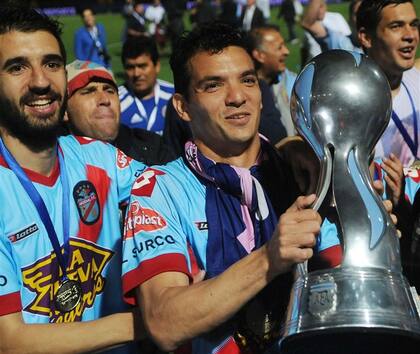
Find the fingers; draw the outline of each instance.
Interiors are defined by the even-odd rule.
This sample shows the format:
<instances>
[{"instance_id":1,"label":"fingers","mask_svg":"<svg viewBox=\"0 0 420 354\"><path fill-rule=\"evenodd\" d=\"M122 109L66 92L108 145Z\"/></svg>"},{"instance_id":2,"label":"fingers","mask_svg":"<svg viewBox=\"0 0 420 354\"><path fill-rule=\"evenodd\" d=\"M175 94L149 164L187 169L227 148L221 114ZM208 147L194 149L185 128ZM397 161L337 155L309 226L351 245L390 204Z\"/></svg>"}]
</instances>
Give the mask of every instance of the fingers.
<instances>
[{"instance_id":1,"label":"fingers","mask_svg":"<svg viewBox=\"0 0 420 354\"><path fill-rule=\"evenodd\" d=\"M319 213L311 209L299 209L305 206L309 206L315 199L315 195L307 197L302 197L298 198L292 207L281 216L275 232L267 247L270 261L277 273L281 273L290 269L293 264L300 263L312 257L313 253L312 249L316 244L316 237L320 230L321 220Z\"/></svg>"},{"instance_id":2,"label":"fingers","mask_svg":"<svg viewBox=\"0 0 420 354\"><path fill-rule=\"evenodd\" d=\"M393 206L392 202L389 200L383 200L383 204L387 212L390 213L392 212Z\"/></svg>"},{"instance_id":3,"label":"fingers","mask_svg":"<svg viewBox=\"0 0 420 354\"><path fill-rule=\"evenodd\" d=\"M314 202L316 198L316 194L312 194L307 196L302 196L298 197L294 203L288 208L286 212L292 212L309 208Z\"/></svg>"},{"instance_id":4,"label":"fingers","mask_svg":"<svg viewBox=\"0 0 420 354\"><path fill-rule=\"evenodd\" d=\"M194 276L193 274L193 284L195 284L201 282L203 280L204 280L206 273L205 271L200 269Z\"/></svg>"},{"instance_id":5,"label":"fingers","mask_svg":"<svg viewBox=\"0 0 420 354\"><path fill-rule=\"evenodd\" d=\"M376 181L373 181L373 187L378 194L378 195L382 196L384 192L384 186L382 182L383 181L378 180L374 180Z\"/></svg>"}]
</instances>

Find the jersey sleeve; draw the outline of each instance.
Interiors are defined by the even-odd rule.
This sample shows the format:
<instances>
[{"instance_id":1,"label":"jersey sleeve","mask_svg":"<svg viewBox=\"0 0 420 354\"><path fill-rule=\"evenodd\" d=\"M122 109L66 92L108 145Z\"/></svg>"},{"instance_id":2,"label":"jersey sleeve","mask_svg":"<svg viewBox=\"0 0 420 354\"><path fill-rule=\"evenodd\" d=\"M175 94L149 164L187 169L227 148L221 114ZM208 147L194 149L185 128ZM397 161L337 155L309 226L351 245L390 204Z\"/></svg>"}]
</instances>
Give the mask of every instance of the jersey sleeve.
<instances>
[{"instance_id":1,"label":"jersey sleeve","mask_svg":"<svg viewBox=\"0 0 420 354\"><path fill-rule=\"evenodd\" d=\"M118 187L119 203L124 204L128 203L129 198L131 189L134 182L140 175L146 167L143 163L135 160L125 154L125 153L118 149L113 147L114 151L115 159L115 163L117 171L117 179Z\"/></svg>"},{"instance_id":2,"label":"jersey sleeve","mask_svg":"<svg viewBox=\"0 0 420 354\"><path fill-rule=\"evenodd\" d=\"M13 256L13 252L12 247L9 241L5 239L4 235L0 235L0 316L18 312L22 310L20 291L20 280L18 276L20 271L17 266Z\"/></svg>"},{"instance_id":3,"label":"jersey sleeve","mask_svg":"<svg viewBox=\"0 0 420 354\"><path fill-rule=\"evenodd\" d=\"M163 171L153 168L148 168L134 183L125 220L123 244L123 289L125 301L134 305L134 289L149 279L161 273L168 272L180 272L190 276L190 261L188 250L187 236L183 229L179 214L183 211L172 197L176 195L176 187Z\"/></svg>"}]
</instances>

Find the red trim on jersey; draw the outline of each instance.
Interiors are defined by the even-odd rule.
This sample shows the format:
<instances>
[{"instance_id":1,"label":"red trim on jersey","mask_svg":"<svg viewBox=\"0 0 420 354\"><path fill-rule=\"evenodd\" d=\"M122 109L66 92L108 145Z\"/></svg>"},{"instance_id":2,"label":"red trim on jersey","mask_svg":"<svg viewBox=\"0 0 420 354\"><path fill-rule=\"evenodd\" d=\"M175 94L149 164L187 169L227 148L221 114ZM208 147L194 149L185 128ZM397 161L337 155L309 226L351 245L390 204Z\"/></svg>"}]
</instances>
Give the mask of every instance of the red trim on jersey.
<instances>
[{"instance_id":1,"label":"red trim on jersey","mask_svg":"<svg viewBox=\"0 0 420 354\"><path fill-rule=\"evenodd\" d=\"M81 219L79 222L79 231L77 237L94 242L96 242L99 236L102 227L103 221L104 206L106 204L110 187L111 181L106 171L96 166L86 165L86 169L87 179L94 185L98 195L98 200L100 211L100 216L98 220L93 224L89 225L85 224Z\"/></svg>"},{"instance_id":2,"label":"red trim on jersey","mask_svg":"<svg viewBox=\"0 0 420 354\"><path fill-rule=\"evenodd\" d=\"M37 183L42 184L46 186L51 187L55 184L60 174L58 158L57 158L52 171L50 175L49 176L45 176L34 171L24 168L23 169L26 174L31 181ZM0 154L0 165L6 168L10 169L8 165L4 159Z\"/></svg>"},{"instance_id":3,"label":"red trim on jersey","mask_svg":"<svg viewBox=\"0 0 420 354\"><path fill-rule=\"evenodd\" d=\"M80 145L85 145L96 142L102 143L106 145L108 145L108 142L100 140L99 140L92 138L83 136L79 136L73 135L75 139L79 142Z\"/></svg>"},{"instance_id":4,"label":"red trim on jersey","mask_svg":"<svg viewBox=\"0 0 420 354\"><path fill-rule=\"evenodd\" d=\"M135 294L133 290L146 281L159 274L166 272L178 272L186 274L191 279L191 275L188 269L187 261L184 255L176 253L171 253L158 256L140 263L140 265L136 268L123 275L123 289L124 299L128 304L135 305Z\"/></svg>"},{"instance_id":5,"label":"red trim on jersey","mask_svg":"<svg viewBox=\"0 0 420 354\"><path fill-rule=\"evenodd\" d=\"M234 337L229 337L218 349L214 351L214 353L221 354L241 354L241 351L239 347L233 338Z\"/></svg>"},{"instance_id":6,"label":"red trim on jersey","mask_svg":"<svg viewBox=\"0 0 420 354\"><path fill-rule=\"evenodd\" d=\"M22 311L22 307L20 293L18 290L17 292L11 293L1 296L0 297L0 316L1 316Z\"/></svg>"},{"instance_id":7,"label":"red trim on jersey","mask_svg":"<svg viewBox=\"0 0 420 354\"><path fill-rule=\"evenodd\" d=\"M192 248L190 244L188 242L188 253L190 258L191 266L191 273L194 277L200 270L196 257Z\"/></svg>"},{"instance_id":8,"label":"red trim on jersey","mask_svg":"<svg viewBox=\"0 0 420 354\"><path fill-rule=\"evenodd\" d=\"M333 268L341 264L342 260L342 249L341 245L335 245L319 252L319 254L314 257L311 261L311 270L318 269Z\"/></svg>"}]
</instances>

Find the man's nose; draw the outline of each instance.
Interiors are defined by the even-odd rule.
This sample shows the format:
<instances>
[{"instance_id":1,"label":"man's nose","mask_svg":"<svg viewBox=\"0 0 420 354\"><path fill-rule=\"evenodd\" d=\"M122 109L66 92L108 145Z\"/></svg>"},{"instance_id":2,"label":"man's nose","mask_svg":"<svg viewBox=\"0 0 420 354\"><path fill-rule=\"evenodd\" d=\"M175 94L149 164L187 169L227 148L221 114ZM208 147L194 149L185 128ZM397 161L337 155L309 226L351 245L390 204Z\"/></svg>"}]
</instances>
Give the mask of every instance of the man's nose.
<instances>
[{"instance_id":1,"label":"man's nose","mask_svg":"<svg viewBox=\"0 0 420 354\"><path fill-rule=\"evenodd\" d=\"M232 83L227 86L227 90L226 97L225 101L226 105L231 106L239 107L245 103L246 101L246 96L244 90L244 88L242 84L238 82L239 83Z\"/></svg>"}]
</instances>

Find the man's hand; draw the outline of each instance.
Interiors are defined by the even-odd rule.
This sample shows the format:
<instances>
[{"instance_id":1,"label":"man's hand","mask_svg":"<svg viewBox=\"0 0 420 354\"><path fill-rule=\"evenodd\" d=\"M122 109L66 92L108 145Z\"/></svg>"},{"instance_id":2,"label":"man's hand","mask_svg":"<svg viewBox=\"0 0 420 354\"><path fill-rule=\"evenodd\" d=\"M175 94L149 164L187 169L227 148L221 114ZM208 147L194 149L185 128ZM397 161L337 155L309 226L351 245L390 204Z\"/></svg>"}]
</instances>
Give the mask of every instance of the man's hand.
<instances>
[{"instance_id":1,"label":"man's hand","mask_svg":"<svg viewBox=\"0 0 420 354\"><path fill-rule=\"evenodd\" d=\"M391 153L389 158L384 158L381 167L386 173L385 179L386 183L386 189L387 195L393 204L394 207L398 206L400 199L404 197L405 179L404 180L403 166L401 162L395 155Z\"/></svg>"},{"instance_id":2,"label":"man's hand","mask_svg":"<svg viewBox=\"0 0 420 354\"><path fill-rule=\"evenodd\" d=\"M309 208L314 201L316 197L313 193L312 195L298 197L294 204L281 216L278 224L272 238L267 245L268 256L270 263L270 271L274 276L281 273L287 272L294 264L303 262L312 257L313 253L312 247L316 245L316 237L320 230L321 222L321 217L319 213Z\"/></svg>"}]
</instances>

